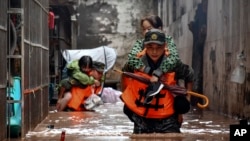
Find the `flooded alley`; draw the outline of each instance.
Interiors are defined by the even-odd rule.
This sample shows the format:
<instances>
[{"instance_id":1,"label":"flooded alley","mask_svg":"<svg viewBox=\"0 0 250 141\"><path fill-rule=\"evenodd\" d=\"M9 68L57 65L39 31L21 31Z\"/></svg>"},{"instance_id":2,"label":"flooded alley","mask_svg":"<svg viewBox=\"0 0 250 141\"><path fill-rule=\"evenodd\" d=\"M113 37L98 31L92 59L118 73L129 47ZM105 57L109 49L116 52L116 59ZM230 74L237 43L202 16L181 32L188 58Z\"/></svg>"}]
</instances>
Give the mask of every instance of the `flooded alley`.
<instances>
[{"instance_id":1,"label":"flooded alley","mask_svg":"<svg viewBox=\"0 0 250 141\"><path fill-rule=\"evenodd\" d=\"M250 120L250 46L250 0L146 0L86 0L0 0L0 40L1 44L0 57L0 141L61 141L61 134L65 130L65 141L151 141L155 140L174 141L230 141L230 124L238 124L239 119L246 119L249 126ZM67 92L71 91L71 85L77 93L80 88L74 86L79 80L81 88L90 87L93 83L86 83L75 77L74 72L86 72L88 78L94 77L95 86L111 87L124 93L123 101L128 103L132 102L130 109L135 109L135 98L144 94L144 103L150 103L151 98L145 100L147 96L160 94L153 104L162 105L173 101L160 93L165 92L157 88L157 92L151 91L146 92L146 82L156 81L160 88L168 88L161 81L167 82L169 86L181 82L188 90L199 94L198 98L191 99L191 106L200 103L205 105L203 110L193 106L185 116L179 134L133 134L134 125L123 112L123 103L105 104L90 112L56 112L53 104L61 102L61 98L65 98L61 81L68 76L74 78L69 80L70 87ZM73 98L68 98L75 104L75 100L79 100L80 106L92 94L102 94L102 88L94 92L88 88L79 99L72 93ZM72 74L68 70L71 65L83 56L91 56L85 68L75 64ZM138 75L146 81L140 83L123 80L125 72ZM161 118L160 114L167 114L178 113L176 109L172 109L170 104L170 111L163 109L159 114L147 117L154 118ZM171 87L168 91L175 90L183 94L188 91L179 87ZM231 131L233 137L242 128L238 127ZM129 92L130 88L125 89L127 84L139 91ZM188 108L180 101L181 110ZM156 30L161 30L156 34L145 34ZM161 123L152 127L157 128L165 125ZM93 62L103 63L94 67ZM154 44L155 48L153 50L149 44ZM137 95L131 98L129 94ZM134 111L140 112L139 108ZM238 137L243 137L243 133Z\"/></svg>"},{"instance_id":2,"label":"flooded alley","mask_svg":"<svg viewBox=\"0 0 250 141\"><path fill-rule=\"evenodd\" d=\"M158 134L142 134L138 135L132 134L133 128L133 123L122 113L123 103L119 102L114 104L105 104L97 108L96 108L95 112L56 112L52 109L47 117L32 131L30 131L26 134L25 139L27 141L56 141L60 140L62 131L65 130L65 141L108 141L112 140L117 141L158 141L222 141L229 141L229 125L237 123L239 121L219 115L207 110L202 111L198 109L192 108L189 113L184 116L184 121L181 130L182 133L178 134L174 133Z\"/></svg>"}]
</instances>

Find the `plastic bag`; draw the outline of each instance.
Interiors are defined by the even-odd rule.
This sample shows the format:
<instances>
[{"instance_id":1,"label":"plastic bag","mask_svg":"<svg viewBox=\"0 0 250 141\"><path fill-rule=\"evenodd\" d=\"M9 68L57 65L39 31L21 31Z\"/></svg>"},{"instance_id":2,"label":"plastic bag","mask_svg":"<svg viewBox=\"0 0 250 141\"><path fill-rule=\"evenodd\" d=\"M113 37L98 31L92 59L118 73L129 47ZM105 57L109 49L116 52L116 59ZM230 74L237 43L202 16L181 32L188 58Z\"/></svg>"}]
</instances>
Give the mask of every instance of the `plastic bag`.
<instances>
[{"instance_id":1,"label":"plastic bag","mask_svg":"<svg viewBox=\"0 0 250 141\"><path fill-rule=\"evenodd\" d=\"M242 65L238 66L237 66L232 73L231 77L231 81L236 83L243 84L245 79L245 72L246 74L244 66L240 66Z\"/></svg>"},{"instance_id":2,"label":"plastic bag","mask_svg":"<svg viewBox=\"0 0 250 141\"><path fill-rule=\"evenodd\" d=\"M84 103L84 107L88 110L92 110L97 107L103 104L103 103L100 97L93 93L94 94L92 94L88 97Z\"/></svg>"},{"instance_id":3,"label":"plastic bag","mask_svg":"<svg viewBox=\"0 0 250 141\"><path fill-rule=\"evenodd\" d=\"M246 58L244 54L244 51L241 52L241 53L237 55L237 65L235 69L233 71L231 75L231 79L230 77L231 82L240 83L238 84L243 84L245 80L246 74L246 68L244 64L244 61L246 61Z\"/></svg>"},{"instance_id":4,"label":"plastic bag","mask_svg":"<svg viewBox=\"0 0 250 141\"><path fill-rule=\"evenodd\" d=\"M122 93L123 92L114 89L110 87L105 87L107 88L103 88L103 91L101 97L104 103L114 103L122 101L120 100L120 96Z\"/></svg>"}]
</instances>

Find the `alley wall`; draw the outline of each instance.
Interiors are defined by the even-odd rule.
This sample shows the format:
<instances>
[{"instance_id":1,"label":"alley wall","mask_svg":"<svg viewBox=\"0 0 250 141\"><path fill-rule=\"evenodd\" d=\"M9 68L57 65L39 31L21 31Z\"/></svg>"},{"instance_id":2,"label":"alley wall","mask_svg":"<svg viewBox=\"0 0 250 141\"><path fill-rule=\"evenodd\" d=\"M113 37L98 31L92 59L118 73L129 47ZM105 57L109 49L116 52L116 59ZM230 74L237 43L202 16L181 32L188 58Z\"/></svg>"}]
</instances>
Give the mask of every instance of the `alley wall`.
<instances>
[{"instance_id":1,"label":"alley wall","mask_svg":"<svg viewBox=\"0 0 250 141\"><path fill-rule=\"evenodd\" d=\"M235 117L250 117L250 86L249 84L250 80L249 76L250 68L249 69L250 61L249 57L250 53L250 43L249 39L250 35L250 1L246 0L234 1L236 0L230 0L226 1L208 1L207 39L206 41L204 57L204 62L206 62L204 66L204 93L208 94L211 100L211 108L216 110L222 113ZM242 51L245 57L244 65L246 72L245 80L242 84L231 82L231 75L233 71L239 64L237 57Z\"/></svg>"},{"instance_id":2,"label":"alley wall","mask_svg":"<svg viewBox=\"0 0 250 141\"><path fill-rule=\"evenodd\" d=\"M1 59L0 68L0 107L0 127L1 129L5 129L5 126L2 125L6 125L6 105L6 91L7 79L6 75L7 67L7 58L6 60L7 53L6 55L7 49L7 28L7 16L5 13L6 10L7 12L7 7L4 5L7 5L7 1L5 0L0 2L0 41L1 45L0 52L0 61ZM0 133L0 140L1 140L5 139L7 131L6 130L2 130Z\"/></svg>"},{"instance_id":3,"label":"alley wall","mask_svg":"<svg viewBox=\"0 0 250 141\"><path fill-rule=\"evenodd\" d=\"M102 0L104 1L93 0L89 1L81 0L80 1L78 9L79 13L79 32L77 41L77 48L91 48L98 47L104 45L110 46L116 50L117 55L117 59L114 67L121 69L125 63L127 59L127 55L131 49L136 40L141 37L140 19L148 14L157 14L157 1L153 0L147 0L147 2L144 0L130 0L126 1L112 0ZM107 75L107 79L119 80L120 74L115 72L109 71Z\"/></svg>"},{"instance_id":4,"label":"alley wall","mask_svg":"<svg viewBox=\"0 0 250 141\"><path fill-rule=\"evenodd\" d=\"M197 74L196 81L198 82L197 86L201 87L201 91L194 86L194 90L200 91L209 98L210 102L208 109L213 110L231 117L235 117L239 118L250 117L250 97L249 72L250 58L249 60L250 50L249 46L250 44L249 38L250 24L250 2L247 0L234 1L236 0L223 0L217 1L203 0L199 1L187 0L176 0L177 7L172 6L170 3L166 9L171 10L170 15L164 15L170 18L168 22L169 24L166 29L169 34L173 35L179 51L182 60L187 63L193 66ZM246 71L245 80L242 84L231 82L231 75L233 71L239 63L236 56L243 52L245 57L244 66ZM199 28L199 30L190 29L192 23L195 23L193 28ZM173 11L174 7L178 10L174 13ZM172 20L174 15L178 17ZM200 77L201 81L197 81ZM200 68L196 66L201 65Z\"/></svg>"}]
</instances>

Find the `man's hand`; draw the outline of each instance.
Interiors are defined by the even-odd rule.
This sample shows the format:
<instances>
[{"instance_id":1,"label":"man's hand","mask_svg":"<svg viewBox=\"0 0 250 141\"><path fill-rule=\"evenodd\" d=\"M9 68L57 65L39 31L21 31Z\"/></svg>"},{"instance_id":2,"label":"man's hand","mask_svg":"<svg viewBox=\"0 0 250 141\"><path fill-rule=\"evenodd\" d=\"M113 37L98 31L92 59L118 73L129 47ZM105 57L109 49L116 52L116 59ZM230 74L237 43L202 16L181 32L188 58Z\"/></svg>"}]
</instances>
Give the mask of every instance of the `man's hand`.
<instances>
[{"instance_id":1,"label":"man's hand","mask_svg":"<svg viewBox=\"0 0 250 141\"><path fill-rule=\"evenodd\" d=\"M139 70L140 72L144 72L145 66L142 66Z\"/></svg>"},{"instance_id":2,"label":"man's hand","mask_svg":"<svg viewBox=\"0 0 250 141\"><path fill-rule=\"evenodd\" d=\"M100 81L96 80L95 80L94 84L97 88L98 87L101 85Z\"/></svg>"},{"instance_id":3,"label":"man's hand","mask_svg":"<svg viewBox=\"0 0 250 141\"><path fill-rule=\"evenodd\" d=\"M59 111L60 111L61 102L60 104L61 100L61 98L57 100L56 108L58 112Z\"/></svg>"},{"instance_id":4,"label":"man's hand","mask_svg":"<svg viewBox=\"0 0 250 141\"><path fill-rule=\"evenodd\" d=\"M158 77L153 75L150 79L150 82L158 82L159 78L158 80Z\"/></svg>"}]
</instances>

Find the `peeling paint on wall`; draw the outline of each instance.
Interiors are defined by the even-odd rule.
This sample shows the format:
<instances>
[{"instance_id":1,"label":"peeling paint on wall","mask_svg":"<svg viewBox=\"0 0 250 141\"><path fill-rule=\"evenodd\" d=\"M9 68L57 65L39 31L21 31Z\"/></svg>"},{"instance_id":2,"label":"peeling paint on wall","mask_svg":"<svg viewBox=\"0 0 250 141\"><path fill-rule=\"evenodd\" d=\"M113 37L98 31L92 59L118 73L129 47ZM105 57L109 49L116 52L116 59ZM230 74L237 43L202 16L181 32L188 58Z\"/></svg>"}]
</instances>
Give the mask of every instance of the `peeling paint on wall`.
<instances>
[{"instance_id":1,"label":"peeling paint on wall","mask_svg":"<svg viewBox=\"0 0 250 141\"><path fill-rule=\"evenodd\" d=\"M80 28L77 42L77 48L82 49L89 48L93 48L104 45L111 47L115 49L117 53L117 60L114 67L120 68L124 65L127 60L127 55L132 47L136 40L142 37L141 35L140 20L143 17L149 14L153 14L157 13L157 1L153 0L147 0L146 4L144 0L128 0L124 1L120 0L79 0L79 18L78 20ZM116 73L110 72L112 74L107 76L108 79L119 79L120 76Z\"/></svg>"},{"instance_id":2,"label":"peeling paint on wall","mask_svg":"<svg viewBox=\"0 0 250 141\"><path fill-rule=\"evenodd\" d=\"M103 33L108 34L116 33L118 21L118 13L115 5L112 5L105 2L101 2L97 2L90 5L80 5L79 8L79 12L80 14L79 19L80 33L78 37L78 47L81 48L91 48L112 43L112 41L107 39L103 34L102 36Z\"/></svg>"},{"instance_id":3,"label":"peeling paint on wall","mask_svg":"<svg viewBox=\"0 0 250 141\"><path fill-rule=\"evenodd\" d=\"M213 48L210 52L210 60L212 64L212 72L214 75L215 71L215 67L216 59L216 54L214 49Z\"/></svg>"}]
</instances>

